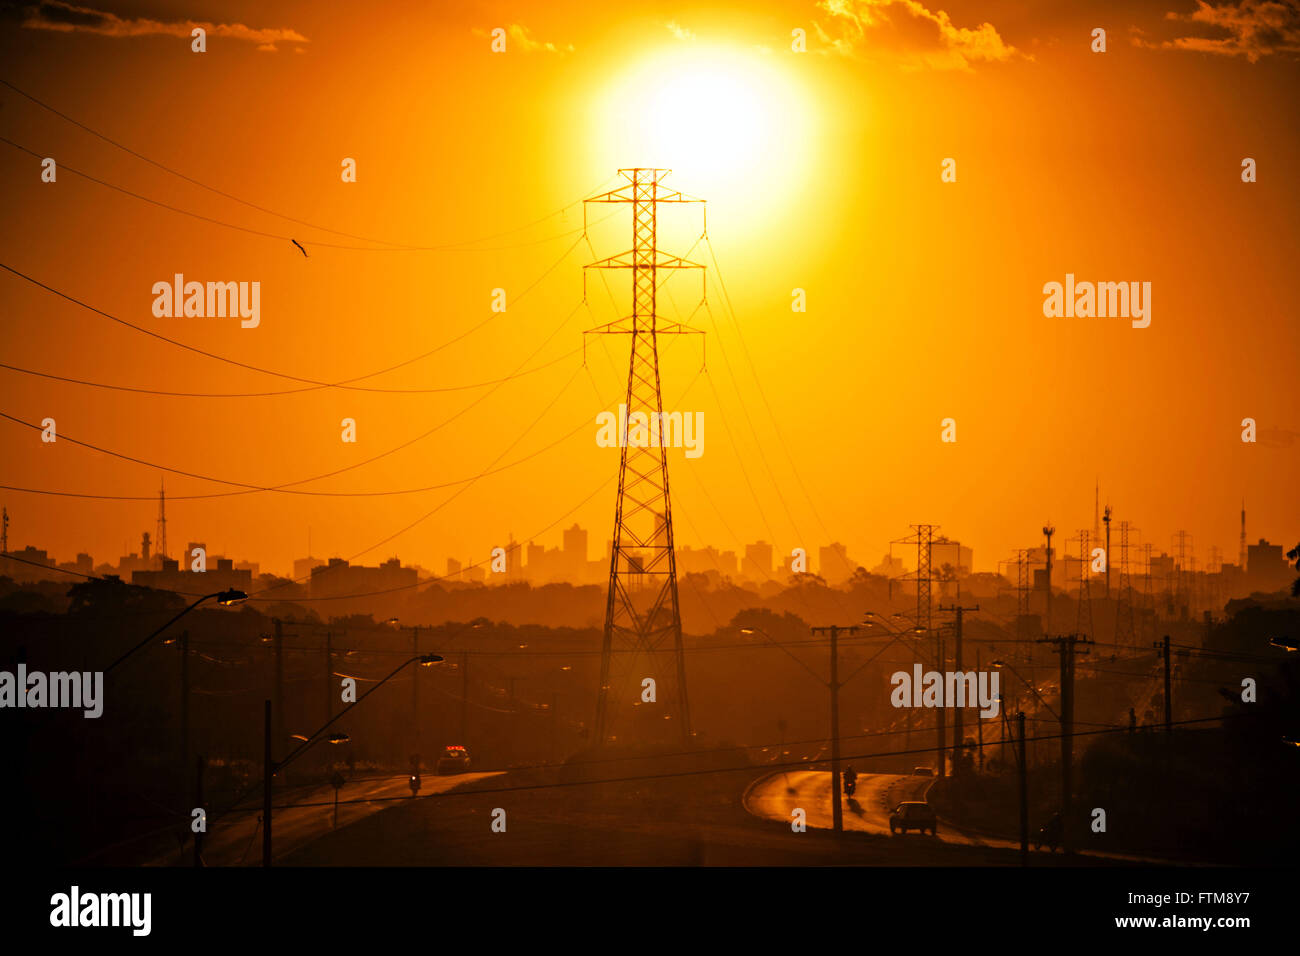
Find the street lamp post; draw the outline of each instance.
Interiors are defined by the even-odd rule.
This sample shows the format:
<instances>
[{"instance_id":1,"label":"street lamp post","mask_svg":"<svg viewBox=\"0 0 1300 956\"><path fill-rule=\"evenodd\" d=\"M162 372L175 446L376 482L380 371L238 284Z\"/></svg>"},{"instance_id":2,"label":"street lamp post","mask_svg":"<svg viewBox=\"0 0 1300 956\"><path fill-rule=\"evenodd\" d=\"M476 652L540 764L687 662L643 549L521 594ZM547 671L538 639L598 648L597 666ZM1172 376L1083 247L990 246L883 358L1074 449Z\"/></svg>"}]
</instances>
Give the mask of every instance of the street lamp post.
<instances>
[{"instance_id":1,"label":"street lamp post","mask_svg":"<svg viewBox=\"0 0 1300 956\"><path fill-rule=\"evenodd\" d=\"M408 659L309 736L282 760L275 763L271 753L271 701L265 701L265 732L263 795L263 867L270 867L272 854L272 785L274 774L282 770L320 739L325 739L332 743L340 743L348 739L346 734L333 734L321 738L325 730L412 663L418 663L422 666L431 666L444 660L439 654L425 654Z\"/></svg>"},{"instance_id":2,"label":"street lamp post","mask_svg":"<svg viewBox=\"0 0 1300 956\"><path fill-rule=\"evenodd\" d=\"M127 651L105 668L104 673L109 673L177 621L206 601L215 599L220 606L230 606L239 604L247 600L248 595L244 592L236 589L227 590L202 596L192 603Z\"/></svg>"}]
</instances>

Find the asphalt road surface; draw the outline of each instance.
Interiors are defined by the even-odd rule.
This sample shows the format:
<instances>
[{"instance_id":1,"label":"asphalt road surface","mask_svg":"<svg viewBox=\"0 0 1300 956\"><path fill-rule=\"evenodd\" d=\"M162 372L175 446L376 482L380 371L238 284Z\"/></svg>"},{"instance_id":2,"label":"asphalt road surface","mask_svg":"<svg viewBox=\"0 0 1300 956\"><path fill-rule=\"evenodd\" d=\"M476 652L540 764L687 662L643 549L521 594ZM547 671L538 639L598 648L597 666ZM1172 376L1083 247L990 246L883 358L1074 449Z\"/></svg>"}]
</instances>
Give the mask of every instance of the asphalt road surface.
<instances>
[{"instance_id":1,"label":"asphalt road surface","mask_svg":"<svg viewBox=\"0 0 1300 956\"><path fill-rule=\"evenodd\" d=\"M758 780L744 794L743 802L746 810L755 816L788 824L792 821L791 811L798 807L804 809L808 828L827 829L832 828L831 775L828 771L775 772ZM926 795L936 778L910 775L862 773L858 775L855 795L842 801L843 829L889 835L889 814L901 801L926 801ZM909 841L941 841L950 844L1019 850L1019 842L980 833L959 827L940 816L937 837L911 831L891 837L903 846ZM1130 862L1166 863L1170 861L1143 855L1079 850L1080 855ZM1040 852L1033 849L1034 831L1031 830L1031 853L1050 853L1045 846Z\"/></svg>"},{"instance_id":2,"label":"asphalt road surface","mask_svg":"<svg viewBox=\"0 0 1300 956\"><path fill-rule=\"evenodd\" d=\"M832 827L831 774L825 771L793 771L787 773L777 772L756 782L745 794L744 805L750 813L763 818L790 823L794 808L804 809L809 828L828 829ZM889 835L889 814L901 801L925 801L925 794L936 778L895 774L863 774L858 776L855 796L843 798L843 829ZM955 827L950 821L940 818L937 839L949 843L1018 849L1019 843L975 833ZM901 840L932 840L937 838L910 831L907 835L899 834L894 838Z\"/></svg>"},{"instance_id":3,"label":"asphalt road surface","mask_svg":"<svg viewBox=\"0 0 1300 956\"><path fill-rule=\"evenodd\" d=\"M273 860L277 860L334 830L334 789L330 784L316 787L294 788L275 792L273 802L273 814ZM259 802L253 809L242 809L210 821L204 840L203 859L207 866L262 865L261 807ZM339 829L395 804L401 798L411 797L407 776L347 782L339 791L337 825ZM422 775L420 795L444 792L469 782L495 776L501 772L481 772L442 776ZM152 865L173 865L192 862L192 846L188 845L183 853L173 852L150 861ZM254 796L241 805L246 808L257 802ZM305 804L309 806L285 806L289 804Z\"/></svg>"}]
</instances>

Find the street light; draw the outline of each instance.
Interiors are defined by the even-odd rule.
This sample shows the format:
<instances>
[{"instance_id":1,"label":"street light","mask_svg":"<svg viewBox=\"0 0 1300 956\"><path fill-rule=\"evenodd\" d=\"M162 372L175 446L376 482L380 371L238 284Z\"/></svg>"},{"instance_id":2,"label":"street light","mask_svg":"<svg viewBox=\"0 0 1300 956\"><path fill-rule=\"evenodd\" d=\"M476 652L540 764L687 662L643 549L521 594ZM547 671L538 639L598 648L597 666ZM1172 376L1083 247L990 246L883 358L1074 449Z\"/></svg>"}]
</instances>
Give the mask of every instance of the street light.
<instances>
[{"instance_id":1,"label":"street light","mask_svg":"<svg viewBox=\"0 0 1300 956\"><path fill-rule=\"evenodd\" d=\"M990 662L990 666L1000 669L1004 667L1012 671L1021 681L1024 686L1029 689L1047 711L1060 722L1061 718L1048 704L1035 687L1026 680L1011 664L1000 659L996 659Z\"/></svg>"},{"instance_id":2,"label":"street light","mask_svg":"<svg viewBox=\"0 0 1300 956\"><path fill-rule=\"evenodd\" d=\"M340 732L336 732L328 735L321 739L328 743L335 744L345 743L350 741L350 735ZM311 738L294 733L291 737L306 742Z\"/></svg>"},{"instance_id":3,"label":"street light","mask_svg":"<svg viewBox=\"0 0 1300 956\"><path fill-rule=\"evenodd\" d=\"M219 605L228 607L240 604L248 599L248 595L243 591L231 588L226 590L202 596L169 620L115 660L103 671L106 675L146 645L155 637L164 631L178 620L207 600L216 600Z\"/></svg>"},{"instance_id":4,"label":"street light","mask_svg":"<svg viewBox=\"0 0 1300 956\"><path fill-rule=\"evenodd\" d=\"M303 742L283 759L277 762L271 758L271 700L265 701L263 805L263 867L271 866L272 832L272 813L271 802L273 777L320 739L325 739L332 743L341 743L349 739L347 734L335 733L322 737L325 731L341 717L359 704L408 666L414 663L424 666L430 666L445 661L442 656L435 654L426 654L410 657L308 737L302 738ZM242 793L232 806L237 805L244 795Z\"/></svg>"}]
</instances>

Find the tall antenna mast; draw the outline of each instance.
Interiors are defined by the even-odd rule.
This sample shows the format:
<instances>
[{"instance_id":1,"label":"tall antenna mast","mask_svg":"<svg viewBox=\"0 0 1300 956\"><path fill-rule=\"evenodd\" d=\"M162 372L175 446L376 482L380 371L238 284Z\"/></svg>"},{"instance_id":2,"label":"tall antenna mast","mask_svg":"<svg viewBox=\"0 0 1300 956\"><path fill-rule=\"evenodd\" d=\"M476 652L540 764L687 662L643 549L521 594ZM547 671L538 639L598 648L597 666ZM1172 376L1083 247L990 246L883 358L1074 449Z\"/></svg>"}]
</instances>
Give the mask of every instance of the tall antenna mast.
<instances>
[{"instance_id":1,"label":"tall antenna mast","mask_svg":"<svg viewBox=\"0 0 1300 956\"><path fill-rule=\"evenodd\" d=\"M161 561L168 556L165 505L165 482L160 478L159 507L154 545L157 562L161 567Z\"/></svg>"},{"instance_id":2,"label":"tall antenna mast","mask_svg":"<svg viewBox=\"0 0 1300 956\"><path fill-rule=\"evenodd\" d=\"M1247 549L1246 526L1246 514L1243 496L1240 517L1240 533L1239 556L1239 565L1243 574L1246 569L1248 551Z\"/></svg>"}]
</instances>

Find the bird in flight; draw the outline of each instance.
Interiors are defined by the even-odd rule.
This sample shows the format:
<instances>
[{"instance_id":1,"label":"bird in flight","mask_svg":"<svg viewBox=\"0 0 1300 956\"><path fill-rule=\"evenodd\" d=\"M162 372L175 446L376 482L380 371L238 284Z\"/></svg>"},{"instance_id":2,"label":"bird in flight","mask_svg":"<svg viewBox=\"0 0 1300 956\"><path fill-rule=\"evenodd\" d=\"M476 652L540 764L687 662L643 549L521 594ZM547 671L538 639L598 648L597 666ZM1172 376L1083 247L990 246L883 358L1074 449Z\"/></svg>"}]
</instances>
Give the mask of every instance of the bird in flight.
<instances>
[{"instance_id":1,"label":"bird in flight","mask_svg":"<svg viewBox=\"0 0 1300 956\"><path fill-rule=\"evenodd\" d=\"M298 243L296 239L291 238L291 242L303 253L304 257L307 257L308 255L302 245Z\"/></svg>"}]
</instances>

